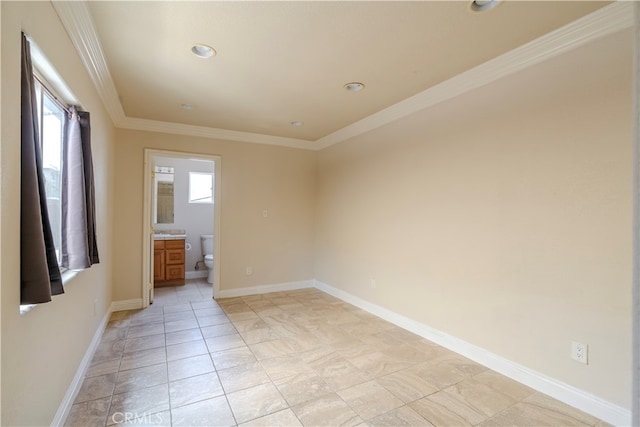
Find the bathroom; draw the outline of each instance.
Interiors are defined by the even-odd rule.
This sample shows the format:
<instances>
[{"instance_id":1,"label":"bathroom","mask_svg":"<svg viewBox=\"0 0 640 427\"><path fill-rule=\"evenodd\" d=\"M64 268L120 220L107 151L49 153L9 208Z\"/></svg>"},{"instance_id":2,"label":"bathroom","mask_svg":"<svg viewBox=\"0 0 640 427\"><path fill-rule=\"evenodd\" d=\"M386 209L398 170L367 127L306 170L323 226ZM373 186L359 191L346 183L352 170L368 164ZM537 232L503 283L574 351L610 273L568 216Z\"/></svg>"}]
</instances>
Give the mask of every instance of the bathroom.
<instances>
[{"instance_id":1,"label":"bathroom","mask_svg":"<svg viewBox=\"0 0 640 427\"><path fill-rule=\"evenodd\" d=\"M169 235L166 239L184 238L184 280L203 278L211 285L214 281L213 268L214 226L214 217L215 161L190 157L177 157L153 155L151 169L154 173L153 187L155 202L153 209L153 226L155 235ZM170 282L154 280L154 287L183 284L181 280ZM154 260L155 268L159 261Z\"/></svg>"}]
</instances>

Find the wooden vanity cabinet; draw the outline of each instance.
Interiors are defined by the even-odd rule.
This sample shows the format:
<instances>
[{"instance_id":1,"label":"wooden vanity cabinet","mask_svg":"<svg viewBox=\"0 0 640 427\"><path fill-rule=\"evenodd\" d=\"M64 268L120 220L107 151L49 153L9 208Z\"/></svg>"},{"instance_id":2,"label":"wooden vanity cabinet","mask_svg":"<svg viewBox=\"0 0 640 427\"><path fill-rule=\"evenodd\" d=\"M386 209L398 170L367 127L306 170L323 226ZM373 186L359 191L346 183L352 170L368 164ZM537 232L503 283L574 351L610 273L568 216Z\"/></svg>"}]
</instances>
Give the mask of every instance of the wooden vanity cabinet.
<instances>
[{"instance_id":1,"label":"wooden vanity cabinet","mask_svg":"<svg viewBox=\"0 0 640 427\"><path fill-rule=\"evenodd\" d=\"M154 284L158 284L157 283L165 280L165 266L164 241L156 240L154 243Z\"/></svg>"},{"instance_id":2,"label":"wooden vanity cabinet","mask_svg":"<svg viewBox=\"0 0 640 427\"><path fill-rule=\"evenodd\" d=\"M185 239L177 239L175 240L154 240L154 287L185 285Z\"/></svg>"}]
</instances>

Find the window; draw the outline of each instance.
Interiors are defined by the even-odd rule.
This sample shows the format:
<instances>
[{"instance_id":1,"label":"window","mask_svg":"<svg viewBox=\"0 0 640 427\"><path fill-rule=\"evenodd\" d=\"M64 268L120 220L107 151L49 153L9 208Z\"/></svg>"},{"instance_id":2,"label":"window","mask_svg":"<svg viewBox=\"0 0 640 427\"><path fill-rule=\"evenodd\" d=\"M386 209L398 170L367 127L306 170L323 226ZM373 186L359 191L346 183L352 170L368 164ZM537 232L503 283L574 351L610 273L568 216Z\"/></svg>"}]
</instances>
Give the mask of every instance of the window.
<instances>
[{"instance_id":1,"label":"window","mask_svg":"<svg viewBox=\"0 0 640 427\"><path fill-rule=\"evenodd\" d=\"M213 173L191 172L189 174L189 203L199 203L212 204L214 203L213 194L214 182Z\"/></svg>"},{"instance_id":2,"label":"window","mask_svg":"<svg viewBox=\"0 0 640 427\"><path fill-rule=\"evenodd\" d=\"M61 248L62 208L61 204L62 192L62 159L63 137L66 110L57 100L38 78L34 78L35 83L38 112L39 136L45 182L45 188L48 213L54 241L58 263L61 261Z\"/></svg>"}]
</instances>

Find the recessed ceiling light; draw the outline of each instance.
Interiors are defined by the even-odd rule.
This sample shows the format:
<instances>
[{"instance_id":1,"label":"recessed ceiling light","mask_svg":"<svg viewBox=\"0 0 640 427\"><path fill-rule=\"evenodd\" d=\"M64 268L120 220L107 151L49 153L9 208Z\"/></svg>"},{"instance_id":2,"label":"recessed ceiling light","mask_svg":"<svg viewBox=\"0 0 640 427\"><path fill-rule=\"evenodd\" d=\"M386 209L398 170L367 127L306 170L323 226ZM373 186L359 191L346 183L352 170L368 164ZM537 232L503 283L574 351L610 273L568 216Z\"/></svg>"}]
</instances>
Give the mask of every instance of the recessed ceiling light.
<instances>
[{"instance_id":1,"label":"recessed ceiling light","mask_svg":"<svg viewBox=\"0 0 640 427\"><path fill-rule=\"evenodd\" d=\"M180 105L181 108L185 110L193 110L194 108L195 107L191 104L188 104L184 103Z\"/></svg>"},{"instance_id":2,"label":"recessed ceiling light","mask_svg":"<svg viewBox=\"0 0 640 427\"><path fill-rule=\"evenodd\" d=\"M300 121L292 121L290 124L295 127L299 127L304 125L304 122Z\"/></svg>"},{"instance_id":3,"label":"recessed ceiling light","mask_svg":"<svg viewBox=\"0 0 640 427\"><path fill-rule=\"evenodd\" d=\"M195 55L200 58L209 58L215 55L216 51L210 46L202 44L195 44L191 49L192 53Z\"/></svg>"},{"instance_id":4,"label":"recessed ceiling light","mask_svg":"<svg viewBox=\"0 0 640 427\"><path fill-rule=\"evenodd\" d=\"M489 10L495 7L500 4L501 0L473 0L469 5L469 10L473 12L484 12Z\"/></svg>"},{"instance_id":5,"label":"recessed ceiling light","mask_svg":"<svg viewBox=\"0 0 640 427\"><path fill-rule=\"evenodd\" d=\"M344 88L348 91L353 92L357 92L362 90L366 87L363 83L357 82L352 82L344 85Z\"/></svg>"}]
</instances>

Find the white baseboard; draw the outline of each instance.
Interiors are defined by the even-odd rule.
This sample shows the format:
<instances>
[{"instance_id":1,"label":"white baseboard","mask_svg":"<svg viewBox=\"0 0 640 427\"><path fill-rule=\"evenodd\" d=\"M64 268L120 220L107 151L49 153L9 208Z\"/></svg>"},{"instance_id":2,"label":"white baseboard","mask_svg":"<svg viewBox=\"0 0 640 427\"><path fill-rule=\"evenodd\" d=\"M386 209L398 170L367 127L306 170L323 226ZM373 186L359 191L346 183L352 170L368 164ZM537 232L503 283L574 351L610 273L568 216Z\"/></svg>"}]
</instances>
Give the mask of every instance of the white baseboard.
<instances>
[{"instance_id":1,"label":"white baseboard","mask_svg":"<svg viewBox=\"0 0 640 427\"><path fill-rule=\"evenodd\" d=\"M82 359L74 377L51 423L51 426L63 426L74 402L81 387L87 370L93 358L95 352L100 342L105 329L112 313L111 306L107 311L101 322L95 332L91 342Z\"/></svg>"},{"instance_id":2,"label":"white baseboard","mask_svg":"<svg viewBox=\"0 0 640 427\"><path fill-rule=\"evenodd\" d=\"M130 310L134 310L143 308L143 302L141 298L137 298L139 299L134 299L118 301L113 301L111 305L111 311L113 312Z\"/></svg>"},{"instance_id":3,"label":"white baseboard","mask_svg":"<svg viewBox=\"0 0 640 427\"><path fill-rule=\"evenodd\" d=\"M311 280L305 281L289 282L285 283L265 285L241 288L220 290L217 294L215 298L228 298L252 295L269 293L274 292L289 291L315 287L315 281Z\"/></svg>"},{"instance_id":4,"label":"white baseboard","mask_svg":"<svg viewBox=\"0 0 640 427\"><path fill-rule=\"evenodd\" d=\"M631 425L631 411L584 391L506 359L487 350L377 305L319 281L310 280L223 290L219 292L218 298L226 298L302 289L314 287L418 335L423 337L532 388L611 424L619 426ZM142 299L130 299L132 300L114 301L100 324L51 425L63 425L81 385L85 374L112 312L142 308Z\"/></svg>"},{"instance_id":5,"label":"white baseboard","mask_svg":"<svg viewBox=\"0 0 640 427\"><path fill-rule=\"evenodd\" d=\"M208 270L204 270L206 271L189 271L185 272L185 279L191 279L204 278L208 277Z\"/></svg>"},{"instance_id":6,"label":"white baseboard","mask_svg":"<svg viewBox=\"0 0 640 427\"><path fill-rule=\"evenodd\" d=\"M321 282L315 281L316 288L364 310L407 330L423 337L521 383L602 420L617 426L626 426L631 425L631 411L582 390L513 362L482 348L382 307Z\"/></svg>"}]
</instances>

